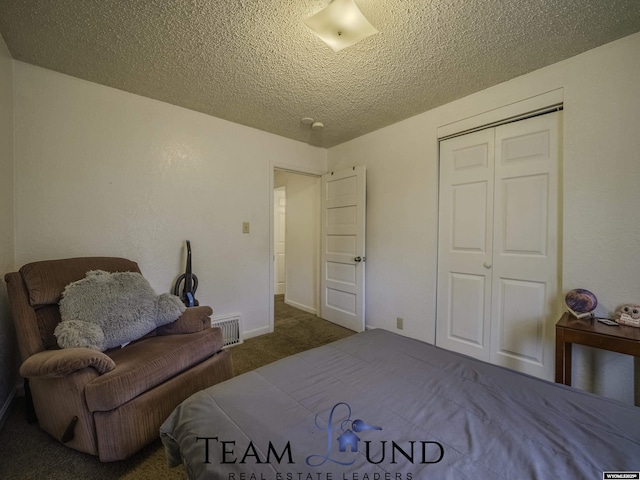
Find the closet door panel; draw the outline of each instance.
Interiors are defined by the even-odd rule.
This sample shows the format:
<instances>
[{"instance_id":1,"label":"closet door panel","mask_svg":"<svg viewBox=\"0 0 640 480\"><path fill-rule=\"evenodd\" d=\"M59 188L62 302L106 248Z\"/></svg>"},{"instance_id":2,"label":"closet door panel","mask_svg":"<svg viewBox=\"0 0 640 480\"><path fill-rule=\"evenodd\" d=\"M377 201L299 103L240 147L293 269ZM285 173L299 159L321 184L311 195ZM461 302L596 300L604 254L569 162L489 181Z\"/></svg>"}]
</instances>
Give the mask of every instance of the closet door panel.
<instances>
[{"instance_id":1,"label":"closet door panel","mask_svg":"<svg viewBox=\"0 0 640 480\"><path fill-rule=\"evenodd\" d=\"M557 318L559 264L558 259L558 113L553 113L497 127L495 135L495 205L493 245L492 306L494 324L491 341L491 362L551 380L553 379L553 326Z\"/></svg>"},{"instance_id":2,"label":"closet door panel","mask_svg":"<svg viewBox=\"0 0 640 480\"><path fill-rule=\"evenodd\" d=\"M440 346L488 361L490 356L491 280L490 270L485 267L490 261L492 253L493 196L494 182L493 162L494 152L493 132L482 131L441 142L441 159L439 240L438 291L436 329L436 343Z\"/></svg>"},{"instance_id":3,"label":"closet door panel","mask_svg":"<svg viewBox=\"0 0 640 480\"><path fill-rule=\"evenodd\" d=\"M499 363L503 366L522 371L522 363L537 365L543 364L545 308L546 283L502 278L494 288L496 301L499 305L495 331L498 333L492 346L493 350L498 353Z\"/></svg>"},{"instance_id":4,"label":"closet door panel","mask_svg":"<svg viewBox=\"0 0 640 480\"><path fill-rule=\"evenodd\" d=\"M547 238L549 227L549 179L547 174L502 179L502 188L501 203L498 213L502 218L502 255L510 255L547 256Z\"/></svg>"},{"instance_id":5,"label":"closet door panel","mask_svg":"<svg viewBox=\"0 0 640 480\"><path fill-rule=\"evenodd\" d=\"M451 190L452 196L451 200L451 243L450 247L452 252L474 252L483 254L487 252L487 201L488 195L487 180L483 181L452 185Z\"/></svg>"},{"instance_id":6,"label":"closet door panel","mask_svg":"<svg viewBox=\"0 0 640 480\"><path fill-rule=\"evenodd\" d=\"M448 310L450 320L448 338L455 341L465 343L469 346L482 348L484 343L484 334L485 328L484 321L485 299L487 288L485 275L474 275L459 273L451 273L449 286L450 292L450 303Z\"/></svg>"}]
</instances>

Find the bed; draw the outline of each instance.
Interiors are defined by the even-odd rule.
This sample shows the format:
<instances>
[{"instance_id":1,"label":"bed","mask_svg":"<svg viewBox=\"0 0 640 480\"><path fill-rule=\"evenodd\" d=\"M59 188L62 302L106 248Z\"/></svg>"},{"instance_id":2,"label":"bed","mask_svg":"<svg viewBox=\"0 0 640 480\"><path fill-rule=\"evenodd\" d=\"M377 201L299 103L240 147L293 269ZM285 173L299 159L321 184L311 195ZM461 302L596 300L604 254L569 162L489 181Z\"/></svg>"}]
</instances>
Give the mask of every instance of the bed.
<instances>
[{"instance_id":1,"label":"bed","mask_svg":"<svg viewBox=\"0 0 640 480\"><path fill-rule=\"evenodd\" d=\"M198 392L179 405L161 427L160 434L170 466L183 465L189 479L274 480L553 479L590 479L613 478L609 472L640 472L640 408L494 366L380 329L373 329L279 361Z\"/></svg>"}]
</instances>

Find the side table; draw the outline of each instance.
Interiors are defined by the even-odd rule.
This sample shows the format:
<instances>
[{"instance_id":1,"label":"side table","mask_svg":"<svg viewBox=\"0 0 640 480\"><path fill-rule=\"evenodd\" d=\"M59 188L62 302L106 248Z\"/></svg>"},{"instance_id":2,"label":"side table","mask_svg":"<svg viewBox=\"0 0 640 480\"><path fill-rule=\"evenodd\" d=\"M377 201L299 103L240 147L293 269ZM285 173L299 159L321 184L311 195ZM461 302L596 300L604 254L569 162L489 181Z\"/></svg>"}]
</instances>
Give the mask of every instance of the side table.
<instances>
[{"instance_id":1,"label":"side table","mask_svg":"<svg viewBox=\"0 0 640 480\"><path fill-rule=\"evenodd\" d=\"M556 324L556 351L555 382L571 386L572 358L572 344L579 344L610 351L634 356L636 367L640 362L640 328L622 325L616 326L608 326L599 322L594 318L578 319L569 313L565 313ZM640 389L635 388L635 404L640 405Z\"/></svg>"}]
</instances>

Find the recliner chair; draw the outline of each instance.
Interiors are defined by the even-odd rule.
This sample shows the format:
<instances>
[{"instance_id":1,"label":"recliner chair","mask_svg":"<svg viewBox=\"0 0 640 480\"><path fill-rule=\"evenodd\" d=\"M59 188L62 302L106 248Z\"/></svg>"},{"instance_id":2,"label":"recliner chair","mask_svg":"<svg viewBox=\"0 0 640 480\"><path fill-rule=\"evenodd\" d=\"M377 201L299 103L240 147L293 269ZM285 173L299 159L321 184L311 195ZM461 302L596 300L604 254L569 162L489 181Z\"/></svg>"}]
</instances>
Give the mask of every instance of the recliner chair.
<instances>
[{"instance_id":1,"label":"recliner chair","mask_svg":"<svg viewBox=\"0 0 640 480\"><path fill-rule=\"evenodd\" d=\"M233 376L230 351L223 349L223 338L220 328L210 328L211 307L189 307L177 321L159 328L125 347L102 352L87 348L59 348L53 333L60 320L59 303L64 288L70 283L82 279L89 270L102 270L110 272L140 272L138 265L128 259L107 257L85 257L36 262L25 265L17 272L5 274L5 279L22 362L20 373L28 382L36 415L41 428L71 448L97 456L104 462L127 458L159 436L159 427L177 405L193 393Z\"/></svg>"}]
</instances>

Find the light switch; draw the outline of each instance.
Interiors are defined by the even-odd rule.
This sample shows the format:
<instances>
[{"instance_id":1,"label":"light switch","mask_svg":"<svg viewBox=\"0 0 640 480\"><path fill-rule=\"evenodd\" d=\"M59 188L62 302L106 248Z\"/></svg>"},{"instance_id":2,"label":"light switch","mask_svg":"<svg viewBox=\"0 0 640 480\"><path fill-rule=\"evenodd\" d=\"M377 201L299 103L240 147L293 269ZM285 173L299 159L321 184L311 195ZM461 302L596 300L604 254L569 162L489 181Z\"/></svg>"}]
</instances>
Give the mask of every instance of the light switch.
<instances>
[{"instance_id":1,"label":"light switch","mask_svg":"<svg viewBox=\"0 0 640 480\"><path fill-rule=\"evenodd\" d=\"M248 222L243 222L242 227L242 232L243 234L247 234L250 233L250 223Z\"/></svg>"}]
</instances>

